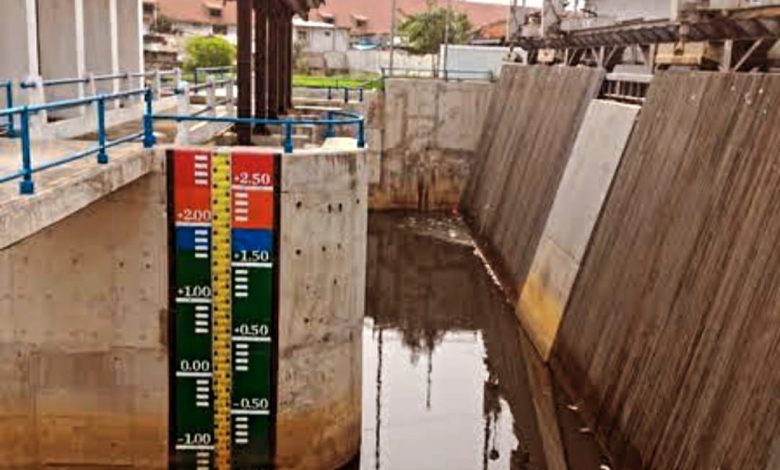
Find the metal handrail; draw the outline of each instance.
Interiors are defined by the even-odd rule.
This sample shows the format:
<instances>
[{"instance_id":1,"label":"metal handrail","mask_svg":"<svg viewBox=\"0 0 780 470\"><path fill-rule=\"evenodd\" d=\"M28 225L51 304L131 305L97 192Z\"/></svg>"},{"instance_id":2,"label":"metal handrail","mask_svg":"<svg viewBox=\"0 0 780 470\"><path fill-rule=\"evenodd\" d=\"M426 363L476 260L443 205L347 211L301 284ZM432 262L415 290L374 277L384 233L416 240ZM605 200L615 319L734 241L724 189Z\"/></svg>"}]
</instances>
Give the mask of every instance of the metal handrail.
<instances>
[{"instance_id":1,"label":"metal handrail","mask_svg":"<svg viewBox=\"0 0 780 470\"><path fill-rule=\"evenodd\" d=\"M96 95L92 97L67 100L51 103L19 107L0 110L0 117L20 115L20 132L22 152L20 170L9 175L0 175L0 183L20 179L20 193L24 195L34 194L33 174L77 160L93 154L97 154L97 163L106 165L108 161L107 149L125 143L143 138L145 148L151 148L154 144L154 136L151 130L151 120L145 117L152 114L153 93L150 87L117 93ZM30 130L30 119L32 115L42 112L82 106L96 104L98 145L69 154L59 159L36 166L33 166ZM143 95L145 99L146 105L144 116L144 130L112 141L108 141L106 130L105 108L106 102Z\"/></svg>"},{"instance_id":2,"label":"metal handrail","mask_svg":"<svg viewBox=\"0 0 780 470\"><path fill-rule=\"evenodd\" d=\"M5 89L6 99L6 108L14 108L13 91L13 83L10 81L0 81L0 88ZM16 137L15 125L15 121L13 115L7 115L8 121L5 126L6 130L6 135L11 138Z\"/></svg>"},{"instance_id":3,"label":"metal handrail","mask_svg":"<svg viewBox=\"0 0 780 470\"><path fill-rule=\"evenodd\" d=\"M153 109L154 95L152 89L148 87L134 90L55 102L17 107L0 110L0 118L7 116L13 120L13 116L20 115L21 167L19 171L5 175L0 175L0 184L21 178L20 185L20 193L24 195L34 194L35 188L32 176L36 173L52 168L95 154L99 164L108 164L107 150L117 145L142 139L144 149L152 149L156 143L154 132L154 120L172 120L178 122L189 122L193 121L251 125L256 126L281 126L284 131L284 151L289 154L294 152L293 129L298 126L326 126L326 137L334 137L336 126L356 126L357 148L366 148L365 129L365 118L359 114L345 111L327 111L327 119L260 119L231 117L199 116L200 112L188 115L175 115L155 114ZM96 105L98 145L66 155L66 156L37 166L33 165L30 126L31 116L43 112L83 106ZM143 130L112 141L107 140L106 117L106 102L142 95L144 96ZM233 80L224 80L222 84L231 84ZM217 83L212 81L208 86L215 87ZM224 104L224 100L213 105Z\"/></svg>"},{"instance_id":4,"label":"metal handrail","mask_svg":"<svg viewBox=\"0 0 780 470\"><path fill-rule=\"evenodd\" d=\"M284 130L284 153L293 153L294 149L293 131L296 126L326 126L326 137L335 137L335 127L349 125L357 127L357 148L365 148L366 144L365 135L365 118L358 114L345 111L328 111L328 119L268 119L188 115L178 115L156 114L151 116L151 120L166 120L178 122L205 122L235 124L258 126L282 126ZM336 119L335 116L343 116L343 119Z\"/></svg>"},{"instance_id":5,"label":"metal handrail","mask_svg":"<svg viewBox=\"0 0 780 470\"><path fill-rule=\"evenodd\" d=\"M496 75L493 71L487 70L466 70L445 68L433 70L434 69L402 67L395 67L391 68L381 67L381 74L383 79L392 78L448 78L451 74L462 75L482 76L491 81L495 80ZM403 72L411 72L418 73L421 75L404 75ZM399 76L395 72L402 72Z\"/></svg>"},{"instance_id":6,"label":"metal handrail","mask_svg":"<svg viewBox=\"0 0 780 470\"><path fill-rule=\"evenodd\" d=\"M102 74L93 76L64 78L43 80L40 82L44 88L49 87L89 83L91 79L97 82L102 81L136 78L142 78L153 77L159 74L161 76L170 76L176 74L176 70L154 70L142 72L121 72L109 74ZM26 80L19 83L20 88L25 89L35 88L39 85L37 81Z\"/></svg>"},{"instance_id":7,"label":"metal handrail","mask_svg":"<svg viewBox=\"0 0 780 470\"><path fill-rule=\"evenodd\" d=\"M199 84L199 77L201 73L205 73L208 78L209 73L213 74L219 74L224 80L224 75L227 73L233 72L235 68L234 66L222 66L220 67L198 67L193 70L193 74L194 82L196 86Z\"/></svg>"},{"instance_id":8,"label":"metal handrail","mask_svg":"<svg viewBox=\"0 0 780 470\"><path fill-rule=\"evenodd\" d=\"M342 86L338 85L314 85L296 86L295 88L322 90L327 90L327 99L331 100L335 99L333 93L334 91L343 93L343 100L345 104L348 104L350 100L350 92L358 91L358 100L362 103L365 97L365 88L362 86Z\"/></svg>"}]
</instances>

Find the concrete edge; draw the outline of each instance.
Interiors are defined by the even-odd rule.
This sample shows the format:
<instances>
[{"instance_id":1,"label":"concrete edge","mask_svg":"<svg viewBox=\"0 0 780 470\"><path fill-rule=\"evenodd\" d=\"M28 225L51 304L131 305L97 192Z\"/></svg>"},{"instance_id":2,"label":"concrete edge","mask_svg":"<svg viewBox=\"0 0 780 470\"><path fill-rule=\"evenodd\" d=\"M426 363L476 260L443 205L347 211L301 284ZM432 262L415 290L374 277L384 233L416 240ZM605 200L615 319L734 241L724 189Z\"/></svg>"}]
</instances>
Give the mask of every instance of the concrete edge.
<instances>
[{"instance_id":1,"label":"concrete edge","mask_svg":"<svg viewBox=\"0 0 780 470\"><path fill-rule=\"evenodd\" d=\"M140 149L137 153L113 160L106 166L96 165L74 175L70 181L39 190L35 195L16 198L2 207L3 216L0 220L0 249L4 249L23 240L77 212L104 197L150 173L153 169L157 160L154 153Z\"/></svg>"}]
</instances>

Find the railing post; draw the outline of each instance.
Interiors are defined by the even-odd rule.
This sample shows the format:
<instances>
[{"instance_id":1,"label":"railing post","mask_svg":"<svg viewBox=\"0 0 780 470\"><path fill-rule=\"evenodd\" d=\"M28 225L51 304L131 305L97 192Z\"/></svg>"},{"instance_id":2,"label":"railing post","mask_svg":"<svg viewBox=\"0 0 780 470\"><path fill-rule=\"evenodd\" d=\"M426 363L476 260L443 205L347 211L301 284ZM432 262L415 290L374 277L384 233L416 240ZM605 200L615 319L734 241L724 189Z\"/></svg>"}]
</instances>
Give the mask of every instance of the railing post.
<instances>
[{"instance_id":1,"label":"railing post","mask_svg":"<svg viewBox=\"0 0 780 470\"><path fill-rule=\"evenodd\" d=\"M225 87L226 91L226 98L227 104L226 108L228 116L235 116L234 86L234 81L231 77L231 79L227 80Z\"/></svg>"},{"instance_id":2,"label":"railing post","mask_svg":"<svg viewBox=\"0 0 780 470\"><path fill-rule=\"evenodd\" d=\"M357 146L362 149L366 147L365 132L365 123L363 119L360 119L357 126L358 127L357 138Z\"/></svg>"},{"instance_id":3,"label":"railing post","mask_svg":"<svg viewBox=\"0 0 780 470\"><path fill-rule=\"evenodd\" d=\"M20 124L21 137L22 155L22 180L20 183L20 193L24 195L30 195L34 193L34 184L32 180L32 167L31 158L30 135L30 114L27 106L24 106L21 111Z\"/></svg>"},{"instance_id":4,"label":"railing post","mask_svg":"<svg viewBox=\"0 0 780 470\"><path fill-rule=\"evenodd\" d=\"M284 141L284 152L290 154L294 152L293 131L293 127L291 122L287 121L284 124L284 132L285 136Z\"/></svg>"},{"instance_id":5,"label":"railing post","mask_svg":"<svg viewBox=\"0 0 780 470\"><path fill-rule=\"evenodd\" d=\"M216 85L212 76L207 79L207 100L206 104L208 109L210 110L209 114L213 116L217 116L216 101Z\"/></svg>"},{"instance_id":6,"label":"railing post","mask_svg":"<svg viewBox=\"0 0 780 470\"><path fill-rule=\"evenodd\" d=\"M162 76L160 72L159 68L155 70L154 75L154 92L155 96L159 99L162 95Z\"/></svg>"},{"instance_id":7,"label":"railing post","mask_svg":"<svg viewBox=\"0 0 780 470\"><path fill-rule=\"evenodd\" d=\"M184 116L190 115L190 97L189 84L186 82L182 82L182 84L175 89L177 100L177 115ZM180 121L177 124L177 128L176 143L180 145L190 145L188 122Z\"/></svg>"},{"instance_id":8,"label":"railing post","mask_svg":"<svg viewBox=\"0 0 780 470\"><path fill-rule=\"evenodd\" d=\"M108 164L108 157L106 151L107 136L106 135L105 110L105 98L102 94L97 101L97 133L99 146L99 150L97 156L97 162L100 164Z\"/></svg>"},{"instance_id":9,"label":"railing post","mask_svg":"<svg viewBox=\"0 0 780 470\"><path fill-rule=\"evenodd\" d=\"M90 72L87 75L86 80L87 96L97 96L97 83L94 74ZM85 121L90 124L93 119L96 119L98 112L97 103L95 102L94 106L92 105L87 105L84 107L85 113ZM88 113L89 108L92 108L93 113Z\"/></svg>"},{"instance_id":10,"label":"railing post","mask_svg":"<svg viewBox=\"0 0 780 470\"><path fill-rule=\"evenodd\" d=\"M42 77L38 76L30 76L23 81L29 85L22 87L25 91L25 98L22 102L27 105L36 105L46 103L45 94ZM29 132L38 136L43 135L45 126L47 122L47 111L40 111L33 115L29 116L31 130L30 128Z\"/></svg>"},{"instance_id":11,"label":"railing post","mask_svg":"<svg viewBox=\"0 0 780 470\"><path fill-rule=\"evenodd\" d=\"M193 71L194 76L193 79L194 84L196 87L199 83L199 70L198 68L194 68Z\"/></svg>"},{"instance_id":12,"label":"railing post","mask_svg":"<svg viewBox=\"0 0 780 470\"><path fill-rule=\"evenodd\" d=\"M182 84L182 72L180 68L175 68L173 72L174 80L174 90L178 90Z\"/></svg>"},{"instance_id":13,"label":"railing post","mask_svg":"<svg viewBox=\"0 0 780 470\"><path fill-rule=\"evenodd\" d=\"M333 112L328 110L327 114L327 118L329 122L328 122L326 130L326 138L331 138L335 137L335 127L332 121L333 119Z\"/></svg>"},{"instance_id":14,"label":"railing post","mask_svg":"<svg viewBox=\"0 0 780 470\"><path fill-rule=\"evenodd\" d=\"M327 88L327 98L328 100L332 100L332 89L329 85Z\"/></svg>"},{"instance_id":15,"label":"railing post","mask_svg":"<svg viewBox=\"0 0 780 470\"><path fill-rule=\"evenodd\" d=\"M13 82L9 81L5 83L7 108L9 109L14 107L13 105L14 101L13 96ZM10 114L8 117L8 124L7 133L8 137L13 138L17 136L15 129L15 122L14 115Z\"/></svg>"},{"instance_id":16,"label":"railing post","mask_svg":"<svg viewBox=\"0 0 780 470\"><path fill-rule=\"evenodd\" d=\"M364 89L365 88L361 87L359 89L359 102L364 102Z\"/></svg>"},{"instance_id":17,"label":"railing post","mask_svg":"<svg viewBox=\"0 0 780 470\"><path fill-rule=\"evenodd\" d=\"M344 89L344 102L345 104L349 104L349 89L350 88L346 87Z\"/></svg>"},{"instance_id":18,"label":"railing post","mask_svg":"<svg viewBox=\"0 0 780 470\"><path fill-rule=\"evenodd\" d=\"M149 149L153 148L156 142L153 127L153 101L154 97L151 88L146 88L144 95L145 105L145 109L143 121L144 129L144 148Z\"/></svg>"}]
</instances>

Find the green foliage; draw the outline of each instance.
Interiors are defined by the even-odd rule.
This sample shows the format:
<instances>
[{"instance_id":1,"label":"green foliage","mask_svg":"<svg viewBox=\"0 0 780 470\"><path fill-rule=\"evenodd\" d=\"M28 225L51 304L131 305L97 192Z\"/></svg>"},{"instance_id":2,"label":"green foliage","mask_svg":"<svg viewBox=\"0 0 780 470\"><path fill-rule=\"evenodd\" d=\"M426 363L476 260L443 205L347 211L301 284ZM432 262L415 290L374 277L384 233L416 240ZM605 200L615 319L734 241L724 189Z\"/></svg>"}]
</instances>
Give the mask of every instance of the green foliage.
<instances>
[{"instance_id":1,"label":"green foliage","mask_svg":"<svg viewBox=\"0 0 780 470\"><path fill-rule=\"evenodd\" d=\"M472 27L466 14L453 10L448 13L447 9L436 6L434 7L435 2L429 2L429 11L407 16L399 26L399 32L401 36L405 37L409 51L415 54L438 54L441 45L445 43L447 20L449 16L450 27L449 34L449 44L462 44L467 42Z\"/></svg>"},{"instance_id":2,"label":"green foliage","mask_svg":"<svg viewBox=\"0 0 780 470\"><path fill-rule=\"evenodd\" d=\"M362 87L365 89L378 89L381 85L381 77L377 74L362 73L364 74L338 75L329 77L309 75L301 75L297 74L293 76L293 86L296 87Z\"/></svg>"},{"instance_id":3,"label":"green foliage","mask_svg":"<svg viewBox=\"0 0 780 470\"><path fill-rule=\"evenodd\" d=\"M199 67L217 67L230 66L234 65L236 58L236 47L223 37L215 36L207 37L195 37L188 40L185 47L186 57L184 68L187 70L193 70Z\"/></svg>"}]
</instances>

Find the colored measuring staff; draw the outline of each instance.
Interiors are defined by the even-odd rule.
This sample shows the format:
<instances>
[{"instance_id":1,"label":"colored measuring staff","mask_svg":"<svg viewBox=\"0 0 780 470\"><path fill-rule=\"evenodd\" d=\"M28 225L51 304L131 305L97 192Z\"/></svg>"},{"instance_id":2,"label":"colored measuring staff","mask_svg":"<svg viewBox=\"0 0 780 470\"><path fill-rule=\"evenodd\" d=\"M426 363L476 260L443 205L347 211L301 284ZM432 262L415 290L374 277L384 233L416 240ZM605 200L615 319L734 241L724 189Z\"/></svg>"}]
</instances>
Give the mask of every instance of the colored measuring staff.
<instances>
[{"instance_id":1,"label":"colored measuring staff","mask_svg":"<svg viewBox=\"0 0 780 470\"><path fill-rule=\"evenodd\" d=\"M171 262L171 461L175 468L213 469L242 468L271 468L273 460L276 375L276 322L278 282L279 175L280 156L248 152L182 150L169 152L169 199Z\"/></svg>"}]
</instances>

